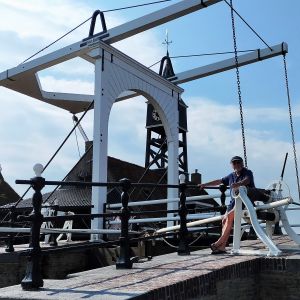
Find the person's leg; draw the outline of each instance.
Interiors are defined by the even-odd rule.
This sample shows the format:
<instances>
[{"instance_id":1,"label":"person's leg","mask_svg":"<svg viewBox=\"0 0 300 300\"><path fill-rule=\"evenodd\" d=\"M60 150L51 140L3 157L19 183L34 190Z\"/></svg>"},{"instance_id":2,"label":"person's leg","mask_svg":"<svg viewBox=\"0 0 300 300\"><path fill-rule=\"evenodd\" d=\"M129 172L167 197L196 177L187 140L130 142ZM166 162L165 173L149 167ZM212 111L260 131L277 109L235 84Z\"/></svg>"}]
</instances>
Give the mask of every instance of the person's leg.
<instances>
[{"instance_id":1,"label":"person's leg","mask_svg":"<svg viewBox=\"0 0 300 300\"><path fill-rule=\"evenodd\" d=\"M223 220L222 221L222 234L221 236L216 242L212 244L212 247L217 250L225 250L226 245L228 240L230 236L230 234L234 220L234 211L233 209L225 215Z\"/></svg>"}]
</instances>

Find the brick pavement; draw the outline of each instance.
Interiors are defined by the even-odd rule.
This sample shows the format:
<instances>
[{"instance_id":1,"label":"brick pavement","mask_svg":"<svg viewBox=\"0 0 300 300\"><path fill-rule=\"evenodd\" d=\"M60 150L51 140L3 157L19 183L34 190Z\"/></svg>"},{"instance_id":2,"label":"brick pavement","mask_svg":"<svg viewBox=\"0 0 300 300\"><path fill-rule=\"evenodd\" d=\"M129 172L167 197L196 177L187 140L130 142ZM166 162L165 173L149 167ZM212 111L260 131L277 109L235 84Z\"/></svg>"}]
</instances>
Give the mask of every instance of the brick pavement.
<instances>
[{"instance_id":1,"label":"brick pavement","mask_svg":"<svg viewBox=\"0 0 300 300\"><path fill-rule=\"evenodd\" d=\"M38 291L26 292L22 291L19 285L0 289L0 299L102 299L121 299L191 299L199 295L200 299L219 299L217 298L210 298L218 292L216 291L218 283L231 279L243 279L246 283L251 282L247 278L253 276L264 268L264 270L285 270L286 264L284 260L287 256L279 258L267 258L263 260L256 256L233 256L229 254L217 255L210 255L210 250L206 249L198 251L192 252L190 256L178 256L176 253L154 257L152 261L148 261L141 263L135 263L133 269L129 270L116 270L115 266L111 266L79 273L70 275L66 280L44 280L44 287ZM256 240L252 241L243 241L244 248L250 247L260 248L263 246ZM291 243L285 238L277 238L277 242L285 244Z\"/></svg>"}]
</instances>

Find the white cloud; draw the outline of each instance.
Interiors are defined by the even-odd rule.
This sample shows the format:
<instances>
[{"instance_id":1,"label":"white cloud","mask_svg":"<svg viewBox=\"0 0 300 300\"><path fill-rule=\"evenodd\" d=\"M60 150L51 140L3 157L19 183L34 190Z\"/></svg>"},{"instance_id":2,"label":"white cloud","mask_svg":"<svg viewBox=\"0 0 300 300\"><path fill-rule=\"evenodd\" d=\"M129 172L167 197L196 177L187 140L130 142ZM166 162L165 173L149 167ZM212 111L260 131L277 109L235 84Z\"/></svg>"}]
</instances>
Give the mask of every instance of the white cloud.
<instances>
[{"instance_id":1,"label":"white cloud","mask_svg":"<svg viewBox=\"0 0 300 300\"><path fill-rule=\"evenodd\" d=\"M188 141L189 165L199 169L203 174L203 181L207 181L222 177L230 172L229 160L234 155L243 155L242 143L238 108L230 105L224 105L211 100L200 98L186 99L189 105L188 114L188 124L189 128ZM260 187L265 187L270 182L279 178L285 153L289 151L289 161L286 172L285 178L297 200L297 196L295 173L293 162L292 147L291 143L284 140L280 140L277 136L276 129L268 131L259 131L259 124L254 128L246 129L246 137L248 160L248 167L253 170L256 180L256 185ZM274 117L275 120L286 121L281 116L287 113L284 109L269 107L257 108L246 109L247 113L246 117L252 119L253 123L260 123L262 116L262 111L269 116L269 121ZM300 144L298 141L296 149L300 149ZM273 111L276 111L278 115L272 116Z\"/></svg>"},{"instance_id":2,"label":"white cloud","mask_svg":"<svg viewBox=\"0 0 300 300\"><path fill-rule=\"evenodd\" d=\"M57 92L72 93L93 94L94 92L94 83L90 81L75 80L69 79L56 79L55 77L51 76L41 76L40 79L42 87L45 91L52 91Z\"/></svg>"},{"instance_id":3,"label":"white cloud","mask_svg":"<svg viewBox=\"0 0 300 300\"><path fill-rule=\"evenodd\" d=\"M78 25L92 15L94 9L82 1L78 1L64 0L66 1L54 0L50 1L44 0L28 0L24 1L20 0L11 1L5 0L0 0L0 35L5 41L2 49L6 51L5 59L0 58L0 63L3 68L8 68L20 63L27 58ZM80 40L88 36L90 21L80 27L57 43L44 51L39 56ZM106 22L108 28L114 27L123 22L121 15L114 14L106 16ZM107 4L107 1L102 1L101 5L104 9ZM95 30L97 33L98 27ZM1 56L3 58L3 51Z\"/></svg>"},{"instance_id":4,"label":"white cloud","mask_svg":"<svg viewBox=\"0 0 300 300\"><path fill-rule=\"evenodd\" d=\"M40 72L39 73L41 77L49 75L59 77L65 77L73 79L78 78L82 80L88 80L93 81L94 69L94 65L80 58L75 58L54 66ZM58 80L57 77L56 80Z\"/></svg>"},{"instance_id":5,"label":"white cloud","mask_svg":"<svg viewBox=\"0 0 300 300\"><path fill-rule=\"evenodd\" d=\"M0 122L0 134L1 138L0 157L1 163L3 167L3 174L6 180L19 192L23 191L26 187L14 185L14 180L18 178L29 178L33 175L32 166L38 162L45 164L49 159L72 127L71 115L66 112L43 103L28 97L24 96L2 88L0 90L1 115ZM60 179L71 167L76 162L75 142L73 137L66 145L54 161L50 170L45 173L53 179Z\"/></svg>"},{"instance_id":6,"label":"white cloud","mask_svg":"<svg viewBox=\"0 0 300 300\"><path fill-rule=\"evenodd\" d=\"M45 41L51 41L57 38L59 34L63 34L67 30L78 25L78 22L82 21L90 16L92 12L90 8L83 3L71 1L68 0L63 2L58 0L52 0L51 2L44 0L35 0L25 1L19 0L13 1L1 0L1 12L0 25L1 31L16 32L20 38L24 39L28 38L37 37Z\"/></svg>"},{"instance_id":7,"label":"white cloud","mask_svg":"<svg viewBox=\"0 0 300 300\"><path fill-rule=\"evenodd\" d=\"M113 105L110 118L109 133L109 155L114 156L143 166L145 157L144 155L146 138L146 131L145 127L146 119L146 110L147 106L145 102L147 100L142 97L137 97L130 100L126 100L122 102L119 102Z\"/></svg>"},{"instance_id":8,"label":"white cloud","mask_svg":"<svg viewBox=\"0 0 300 300\"><path fill-rule=\"evenodd\" d=\"M146 66L150 66L155 62L161 59L165 54L165 50L161 47L161 43L158 36L152 32L145 32L129 38L123 41L122 41L112 45Z\"/></svg>"}]
</instances>

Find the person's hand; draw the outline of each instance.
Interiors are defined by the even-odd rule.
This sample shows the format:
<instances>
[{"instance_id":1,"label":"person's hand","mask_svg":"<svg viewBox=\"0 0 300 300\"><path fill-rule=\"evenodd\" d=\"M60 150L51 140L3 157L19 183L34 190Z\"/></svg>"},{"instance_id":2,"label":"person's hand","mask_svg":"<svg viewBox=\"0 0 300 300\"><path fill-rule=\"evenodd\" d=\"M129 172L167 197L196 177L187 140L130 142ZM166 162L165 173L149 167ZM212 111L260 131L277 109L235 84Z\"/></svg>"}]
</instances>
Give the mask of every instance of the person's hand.
<instances>
[{"instance_id":1,"label":"person's hand","mask_svg":"<svg viewBox=\"0 0 300 300\"><path fill-rule=\"evenodd\" d=\"M198 184L199 189L202 190L206 187L205 186L204 184Z\"/></svg>"},{"instance_id":2,"label":"person's hand","mask_svg":"<svg viewBox=\"0 0 300 300\"><path fill-rule=\"evenodd\" d=\"M232 183L231 186L232 189L235 190L236 190L240 187L239 183Z\"/></svg>"}]
</instances>

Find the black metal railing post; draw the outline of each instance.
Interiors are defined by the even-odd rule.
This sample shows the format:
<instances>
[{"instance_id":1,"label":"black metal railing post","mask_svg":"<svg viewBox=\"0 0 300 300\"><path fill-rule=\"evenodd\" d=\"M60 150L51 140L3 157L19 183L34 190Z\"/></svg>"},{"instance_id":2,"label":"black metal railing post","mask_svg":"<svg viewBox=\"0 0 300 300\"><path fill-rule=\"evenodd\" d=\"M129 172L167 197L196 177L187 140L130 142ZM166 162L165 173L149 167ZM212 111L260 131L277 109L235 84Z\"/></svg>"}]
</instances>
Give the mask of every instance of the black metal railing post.
<instances>
[{"instance_id":1,"label":"black metal railing post","mask_svg":"<svg viewBox=\"0 0 300 300\"><path fill-rule=\"evenodd\" d=\"M41 269L40 262L41 258L40 237L40 231L41 225L43 221L43 216L41 212L42 200L42 196L41 191L45 185L45 179L40 176L42 171L39 172L35 170L37 176L31 179L32 187L35 191L32 198L33 212L27 217L23 217L23 219L31 220L31 240L28 259L25 276L22 281L21 284L23 290L34 290L39 288L43 286L43 282ZM38 166L42 169L41 165Z\"/></svg>"},{"instance_id":2,"label":"black metal railing post","mask_svg":"<svg viewBox=\"0 0 300 300\"><path fill-rule=\"evenodd\" d=\"M186 205L186 192L185 194L186 188L185 175L181 173L180 178L180 183L179 187L180 193L180 203L179 212L180 220L179 239L179 243L177 251L178 255L190 255L190 251L188 242L187 238L188 236L187 221L187 217L188 211Z\"/></svg>"},{"instance_id":3,"label":"black metal railing post","mask_svg":"<svg viewBox=\"0 0 300 300\"><path fill-rule=\"evenodd\" d=\"M128 228L130 215L130 211L128 207L129 196L128 192L131 186L131 183L129 179L124 178L120 180L121 185L122 189L121 199L122 205L120 219L121 217L121 225L120 248L120 255L118 259L117 258L116 267L118 269L131 269L132 267L132 262L130 258L130 248Z\"/></svg>"},{"instance_id":4,"label":"black metal railing post","mask_svg":"<svg viewBox=\"0 0 300 300\"><path fill-rule=\"evenodd\" d=\"M57 241L56 240L59 235L59 233L51 233L50 235L50 239L48 240L50 240L49 244L50 246L54 246L54 247L58 245ZM55 202L54 205L53 209L54 211L53 216L57 216L59 207L58 203ZM58 221L54 220L50 223L52 223L53 228L57 228L57 222Z\"/></svg>"},{"instance_id":5,"label":"black metal railing post","mask_svg":"<svg viewBox=\"0 0 300 300\"><path fill-rule=\"evenodd\" d=\"M219 187L219 189L221 193L221 198L220 196L221 204L221 213L222 215L225 214L226 210L226 206L225 202L226 200L226 196L227 186L223 184L220 184Z\"/></svg>"},{"instance_id":6,"label":"black metal railing post","mask_svg":"<svg viewBox=\"0 0 300 300\"><path fill-rule=\"evenodd\" d=\"M7 245L5 249L6 252L14 252L14 238L15 234L12 232L10 232L7 237ZM10 210L10 227L12 228L14 227L15 217L16 217L15 206L12 206Z\"/></svg>"},{"instance_id":7,"label":"black metal railing post","mask_svg":"<svg viewBox=\"0 0 300 300\"><path fill-rule=\"evenodd\" d=\"M106 227L106 224L107 219L104 214L102 221L103 219L102 225L103 223L102 227L103 225L103 229L106 229L107 225ZM103 203L103 213L107 213L107 203ZM108 239L107 234L103 234L102 239L105 241L109 240Z\"/></svg>"}]
</instances>

